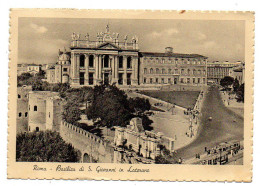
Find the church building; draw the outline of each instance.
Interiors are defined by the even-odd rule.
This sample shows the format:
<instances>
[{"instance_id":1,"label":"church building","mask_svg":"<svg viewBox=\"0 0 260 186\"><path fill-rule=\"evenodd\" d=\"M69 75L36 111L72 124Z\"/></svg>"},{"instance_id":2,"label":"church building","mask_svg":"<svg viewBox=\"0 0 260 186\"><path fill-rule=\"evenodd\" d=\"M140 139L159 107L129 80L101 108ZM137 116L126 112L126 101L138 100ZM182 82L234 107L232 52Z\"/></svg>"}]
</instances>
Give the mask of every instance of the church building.
<instances>
[{"instance_id":1,"label":"church building","mask_svg":"<svg viewBox=\"0 0 260 186\"><path fill-rule=\"evenodd\" d=\"M88 33L85 38L81 38L80 34L73 33L71 43L70 52L64 51L59 53L58 62L51 68L47 69L47 81L50 83L70 83L73 87L98 85L102 82L105 84L110 84L114 83L119 86L153 86L167 84L178 84L201 85L205 85L207 78L207 57L196 54L184 54L174 53L172 47L166 47L165 52L163 53L145 52L139 52L138 39L135 35L129 41L128 36L125 36L123 41L119 41L119 33L112 33L111 35L108 24L105 32L97 33L96 39L95 41L91 41Z\"/></svg>"}]
</instances>

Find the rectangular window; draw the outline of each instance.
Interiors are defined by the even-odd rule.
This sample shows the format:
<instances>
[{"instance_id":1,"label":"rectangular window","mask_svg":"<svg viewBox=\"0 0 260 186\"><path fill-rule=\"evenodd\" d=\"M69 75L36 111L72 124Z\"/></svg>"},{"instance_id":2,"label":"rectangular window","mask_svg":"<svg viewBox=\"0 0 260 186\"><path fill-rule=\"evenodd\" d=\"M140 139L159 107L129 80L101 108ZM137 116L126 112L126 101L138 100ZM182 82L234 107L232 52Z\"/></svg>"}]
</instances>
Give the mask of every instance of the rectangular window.
<instances>
[{"instance_id":1,"label":"rectangular window","mask_svg":"<svg viewBox=\"0 0 260 186\"><path fill-rule=\"evenodd\" d=\"M123 73L119 73L119 75L118 84L121 85L123 84Z\"/></svg>"},{"instance_id":2,"label":"rectangular window","mask_svg":"<svg viewBox=\"0 0 260 186\"><path fill-rule=\"evenodd\" d=\"M157 79L156 77L155 82L158 83L158 78Z\"/></svg>"},{"instance_id":3,"label":"rectangular window","mask_svg":"<svg viewBox=\"0 0 260 186\"><path fill-rule=\"evenodd\" d=\"M184 83L184 78L181 78L181 83Z\"/></svg>"},{"instance_id":4,"label":"rectangular window","mask_svg":"<svg viewBox=\"0 0 260 186\"><path fill-rule=\"evenodd\" d=\"M161 81L162 84L164 84L164 78L162 78Z\"/></svg>"},{"instance_id":5,"label":"rectangular window","mask_svg":"<svg viewBox=\"0 0 260 186\"><path fill-rule=\"evenodd\" d=\"M150 84L154 83L153 82L153 79L151 77L150 79Z\"/></svg>"},{"instance_id":6,"label":"rectangular window","mask_svg":"<svg viewBox=\"0 0 260 186\"><path fill-rule=\"evenodd\" d=\"M171 81L171 78L168 78L168 82L170 85Z\"/></svg>"},{"instance_id":7,"label":"rectangular window","mask_svg":"<svg viewBox=\"0 0 260 186\"><path fill-rule=\"evenodd\" d=\"M200 78L198 78L198 85L200 82Z\"/></svg>"},{"instance_id":8,"label":"rectangular window","mask_svg":"<svg viewBox=\"0 0 260 186\"><path fill-rule=\"evenodd\" d=\"M190 83L190 78L187 78L187 83Z\"/></svg>"},{"instance_id":9,"label":"rectangular window","mask_svg":"<svg viewBox=\"0 0 260 186\"><path fill-rule=\"evenodd\" d=\"M67 68L64 68L63 71L66 72L67 72Z\"/></svg>"},{"instance_id":10,"label":"rectangular window","mask_svg":"<svg viewBox=\"0 0 260 186\"><path fill-rule=\"evenodd\" d=\"M89 73L89 85L93 85L94 81L93 80L93 73Z\"/></svg>"},{"instance_id":11,"label":"rectangular window","mask_svg":"<svg viewBox=\"0 0 260 186\"><path fill-rule=\"evenodd\" d=\"M143 83L146 84L146 78L144 78Z\"/></svg>"},{"instance_id":12,"label":"rectangular window","mask_svg":"<svg viewBox=\"0 0 260 186\"><path fill-rule=\"evenodd\" d=\"M193 78L193 84L197 83L196 82L195 80L197 79Z\"/></svg>"}]
</instances>

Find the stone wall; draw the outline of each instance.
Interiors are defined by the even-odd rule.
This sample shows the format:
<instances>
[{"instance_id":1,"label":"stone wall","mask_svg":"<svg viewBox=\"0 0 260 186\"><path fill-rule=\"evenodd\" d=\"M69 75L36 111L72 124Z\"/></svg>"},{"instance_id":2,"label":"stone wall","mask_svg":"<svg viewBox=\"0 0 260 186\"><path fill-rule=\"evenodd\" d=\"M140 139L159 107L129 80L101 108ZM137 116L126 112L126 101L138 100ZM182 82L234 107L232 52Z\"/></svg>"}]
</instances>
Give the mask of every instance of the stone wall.
<instances>
[{"instance_id":1,"label":"stone wall","mask_svg":"<svg viewBox=\"0 0 260 186\"><path fill-rule=\"evenodd\" d=\"M89 162L109 163L113 163L114 161L114 148L107 142L101 138L74 125L68 123L64 121L61 122L60 130L60 134L64 141L65 141L72 144L72 146L80 151L82 156L81 161L84 162L84 156L87 156L91 158L89 158Z\"/></svg>"}]
</instances>

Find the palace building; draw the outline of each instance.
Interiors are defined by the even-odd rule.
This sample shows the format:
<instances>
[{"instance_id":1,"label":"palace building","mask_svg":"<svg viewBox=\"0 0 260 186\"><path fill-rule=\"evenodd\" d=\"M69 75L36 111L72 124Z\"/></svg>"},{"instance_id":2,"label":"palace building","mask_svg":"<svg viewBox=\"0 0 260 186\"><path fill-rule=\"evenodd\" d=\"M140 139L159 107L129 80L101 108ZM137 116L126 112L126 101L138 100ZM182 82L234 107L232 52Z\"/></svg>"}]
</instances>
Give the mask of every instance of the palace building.
<instances>
[{"instance_id":1,"label":"palace building","mask_svg":"<svg viewBox=\"0 0 260 186\"><path fill-rule=\"evenodd\" d=\"M205 85L207 82L207 57L196 54L184 54L174 53L172 47L166 47L165 52L161 53L147 52L139 52L138 39L135 35L130 41L126 35L123 41L119 41L119 33L112 33L111 35L108 24L105 32L97 33L96 40L94 41L90 40L89 33L82 39L79 34L73 33L71 43L70 52L64 51L60 51L57 63L51 68L47 69L47 81L50 83L70 83L73 87L82 86L91 86L96 85L102 82L106 84L110 84L114 83L120 86L134 86L132 87L143 86L170 85L180 84L181 85Z\"/></svg>"}]
</instances>

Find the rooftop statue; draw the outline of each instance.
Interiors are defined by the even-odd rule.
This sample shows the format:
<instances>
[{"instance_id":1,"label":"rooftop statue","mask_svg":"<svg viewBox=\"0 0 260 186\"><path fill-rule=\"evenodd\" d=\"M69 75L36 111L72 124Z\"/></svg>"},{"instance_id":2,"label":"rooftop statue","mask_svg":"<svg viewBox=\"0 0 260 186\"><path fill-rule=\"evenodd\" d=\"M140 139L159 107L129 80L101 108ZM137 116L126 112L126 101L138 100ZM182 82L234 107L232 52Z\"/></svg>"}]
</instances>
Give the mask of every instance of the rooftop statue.
<instances>
[{"instance_id":1,"label":"rooftop statue","mask_svg":"<svg viewBox=\"0 0 260 186\"><path fill-rule=\"evenodd\" d=\"M106 33L109 33L109 25L107 23L106 29Z\"/></svg>"},{"instance_id":2,"label":"rooftop statue","mask_svg":"<svg viewBox=\"0 0 260 186\"><path fill-rule=\"evenodd\" d=\"M127 42L128 36L127 34L124 39L125 41L126 42Z\"/></svg>"}]
</instances>

